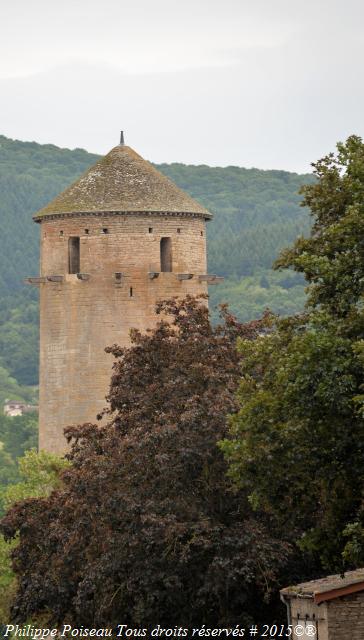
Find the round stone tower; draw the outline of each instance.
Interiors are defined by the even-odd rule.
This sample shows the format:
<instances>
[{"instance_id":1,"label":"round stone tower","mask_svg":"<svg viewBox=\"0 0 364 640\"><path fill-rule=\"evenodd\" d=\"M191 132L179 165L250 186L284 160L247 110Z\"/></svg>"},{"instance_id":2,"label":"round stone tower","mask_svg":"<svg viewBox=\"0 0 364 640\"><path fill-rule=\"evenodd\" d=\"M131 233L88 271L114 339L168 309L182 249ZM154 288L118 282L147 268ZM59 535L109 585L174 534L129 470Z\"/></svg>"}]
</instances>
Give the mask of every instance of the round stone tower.
<instances>
[{"instance_id":1,"label":"round stone tower","mask_svg":"<svg viewBox=\"0 0 364 640\"><path fill-rule=\"evenodd\" d=\"M79 179L33 217L41 227L41 249L40 276L27 281L40 285L40 448L60 454L67 448L62 429L68 425L92 421L104 406L112 370L112 356L104 352L105 347L116 343L122 346L128 345L130 328L135 327L143 331L156 324L155 305L158 300L176 296L205 293L208 281L215 278L206 274L206 244L205 223L212 215L181 190L129 147L121 143L92 167Z\"/></svg>"}]
</instances>

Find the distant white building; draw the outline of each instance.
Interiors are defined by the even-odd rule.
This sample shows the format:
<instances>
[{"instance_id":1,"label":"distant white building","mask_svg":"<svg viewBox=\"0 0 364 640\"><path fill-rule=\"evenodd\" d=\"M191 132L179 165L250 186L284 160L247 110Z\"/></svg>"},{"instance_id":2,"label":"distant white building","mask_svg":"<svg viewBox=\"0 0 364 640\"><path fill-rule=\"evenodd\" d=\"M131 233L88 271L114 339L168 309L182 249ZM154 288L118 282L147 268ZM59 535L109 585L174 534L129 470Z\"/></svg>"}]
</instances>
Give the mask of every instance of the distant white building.
<instances>
[{"instance_id":1,"label":"distant white building","mask_svg":"<svg viewBox=\"0 0 364 640\"><path fill-rule=\"evenodd\" d=\"M14 400L10 400L6 399L4 405L4 414L9 417L13 417L22 415L26 413L37 412L39 406L26 404L22 402Z\"/></svg>"}]
</instances>

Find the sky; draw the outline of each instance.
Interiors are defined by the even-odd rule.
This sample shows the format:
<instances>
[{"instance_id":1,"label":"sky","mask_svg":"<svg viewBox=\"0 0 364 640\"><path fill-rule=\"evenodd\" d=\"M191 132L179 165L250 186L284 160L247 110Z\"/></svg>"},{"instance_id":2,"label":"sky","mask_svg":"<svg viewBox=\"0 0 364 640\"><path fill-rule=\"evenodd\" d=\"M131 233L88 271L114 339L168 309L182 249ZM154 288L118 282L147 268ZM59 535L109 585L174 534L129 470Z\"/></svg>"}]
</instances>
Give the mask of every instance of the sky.
<instances>
[{"instance_id":1,"label":"sky","mask_svg":"<svg viewBox=\"0 0 364 640\"><path fill-rule=\"evenodd\" d=\"M0 134L13 138L71 148L80 147L102 155L118 143L120 130L125 130L125 142L152 162L179 162L217 166L233 165L304 172L310 171L310 163L335 149L335 143L354 133L364 136L364 84L363 80L364 26L364 3L360 0L104 0L63 0L57 3L50 0L13 0L1 6L0 69Z\"/></svg>"}]
</instances>

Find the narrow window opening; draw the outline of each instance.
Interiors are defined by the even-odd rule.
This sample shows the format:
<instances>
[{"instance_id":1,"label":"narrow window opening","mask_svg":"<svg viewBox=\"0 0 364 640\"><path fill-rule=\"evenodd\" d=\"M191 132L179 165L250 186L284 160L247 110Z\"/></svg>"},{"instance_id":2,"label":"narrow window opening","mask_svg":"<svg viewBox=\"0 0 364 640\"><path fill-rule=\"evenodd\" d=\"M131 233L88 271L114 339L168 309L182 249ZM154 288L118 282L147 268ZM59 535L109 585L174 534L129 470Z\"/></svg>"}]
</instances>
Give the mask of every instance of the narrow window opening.
<instances>
[{"instance_id":1,"label":"narrow window opening","mask_svg":"<svg viewBox=\"0 0 364 640\"><path fill-rule=\"evenodd\" d=\"M149 227L149 233L152 233L153 232L153 228L151 227Z\"/></svg>"},{"instance_id":2,"label":"narrow window opening","mask_svg":"<svg viewBox=\"0 0 364 640\"><path fill-rule=\"evenodd\" d=\"M109 232L108 228L103 228L102 231L104 234L108 234Z\"/></svg>"},{"instance_id":3,"label":"narrow window opening","mask_svg":"<svg viewBox=\"0 0 364 640\"><path fill-rule=\"evenodd\" d=\"M64 234L63 230L60 230L59 234L60 232L60 236L63 236L63 232Z\"/></svg>"},{"instance_id":4,"label":"narrow window opening","mask_svg":"<svg viewBox=\"0 0 364 640\"><path fill-rule=\"evenodd\" d=\"M70 237L68 242L69 264L69 273L72 274L80 273L80 237Z\"/></svg>"},{"instance_id":5,"label":"narrow window opening","mask_svg":"<svg viewBox=\"0 0 364 640\"><path fill-rule=\"evenodd\" d=\"M177 233L181 233L181 229L179 228L177 228Z\"/></svg>"},{"instance_id":6,"label":"narrow window opening","mask_svg":"<svg viewBox=\"0 0 364 640\"><path fill-rule=\"evenodd\" d=\"M203 236L203 231L199 232L201 233L201 236Z\"/></svg>"},{"instance_id":7,"label":"narrow window opening","mask_svg":"<svg viewBox=\"0 0 364 640\"><path fill-rule=\"evenodd\" d=\"M172 272L172 242L170 237L162 237L160 243L160 254L161 268L161 272Z\"/></svg>"},{"instance_id":8,"label":"narrow window opening","mask_svg":"<svg viewBox=\"0 0 364 640\"><path fill-rule=\"evenodd\" d=\"M85 234L89 235L87 234L89 234L89 230L87 227L85 230L84 228Z\"/></svg>"},{"instance_id":9,"label":"narrow window opening","mask_svg":"<svg viewBox=\"0 0 364 640\"><path fill-rule=\"evenodd\" d=\"M131 286L129 292L130 297L133 297L133 289Z\"/></svg>"}]
</instances>

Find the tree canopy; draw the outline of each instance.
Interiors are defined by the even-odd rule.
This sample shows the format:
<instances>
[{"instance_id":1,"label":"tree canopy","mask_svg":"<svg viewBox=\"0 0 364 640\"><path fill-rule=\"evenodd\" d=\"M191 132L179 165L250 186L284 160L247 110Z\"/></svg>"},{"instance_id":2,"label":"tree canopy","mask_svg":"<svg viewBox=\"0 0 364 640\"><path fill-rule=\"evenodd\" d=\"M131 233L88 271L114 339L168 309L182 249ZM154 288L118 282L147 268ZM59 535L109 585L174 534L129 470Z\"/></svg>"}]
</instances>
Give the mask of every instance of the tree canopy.
<instances>
[{"instance_id":1,"label":"tree canopy","mask_svg":"<svg viewBox=\"0 0 364 640\"><path fill-rule=\"evenodd\" d=\"M2 492L11 484L19 481L19 470L17 460L20 457L28 450L36 447L38 439L38 424L37 415L33 413L29 413L21 416L9 417L4 415L0 415L0 514L3 514L1 499Z\"/></svg>"},{"instance_id":2,"label":"tree canopy","mask_svg":"<svg viewBox=\"0 0 364 640\"><path fill-rule=\"evenodd\" d=\"M336 154L332 153L313 165L318 181L303 188L304 204L310 207L313 218L311 237L298 239L291 248L284 251L275 263L277 268L291 268L304 274L309 284L307 309L305 314L275 321L275 330L253 342L240 340L243 376L239 391L240 411L232 418L230 436L223 445L230 467L230 473L237 485L250 491L250 499L255 508L268 514L281 528L288 527L300 547L319 559L318 568L341 571L350 563L364 562L362 537L364 482L363 464L364 444L363 384L364 322L363 296L364 286L364 252L363 231L364 209L364 145L360 138L353 136L338 146Z\"/></svg>"},{"instance_id":3,"label":"tree canopy","mask_svg":"<svg viewBox=\"0 0 364 640\"><path fill-rule=\"evenodd\" d=\"M28 497L43 496L49 495L51 491L60 485L60 473L68 464L66 460L49 453L43 452L37 454L35 450L29 450L19 460L19 475L18 482L3 488L0 493L0 513L2 513L12 505ZM15 538L10 545L4 541L4 537L0 534L0 635L2 626L9 622L11 600L16 592L16 579L11 567L11 552L18 542Z\"/></svg>"},{"instance_id":4,"label":"tree canopy","mask_svg":"<svg viewBox=\"0 0 364 640\"><path fill-rule=\"evenodd\" d=\"M15 505L2 520L1 529L7 540L19 533L19 544L13 552L13 566L19 585L12 611L16 622L45 613L55 622L92 626L115 626L120 622L146 625L234 624L267 618L264 602L280 568L287 560L289 546L268 527L264 518L254 516L244 491L233 491L226 474L226 464L216 442L226 435L226 414L236 411L235 393L239 377L236 341L239 336L249 341L257 337L262 325L259 321L241 325L223 309L223 322L214 329L210 324L205 302L187 298L183 301L171 300L160 304L157 311L163 315L156 329L144 335L133 331L131 348L110 347L109 351L116 357L111 383L105 427L91 424L66 429L66 435L73 445L69 455L72 465L63 475L63 486L46 498L28 500Z\"/></svg>"}]
</instances>

